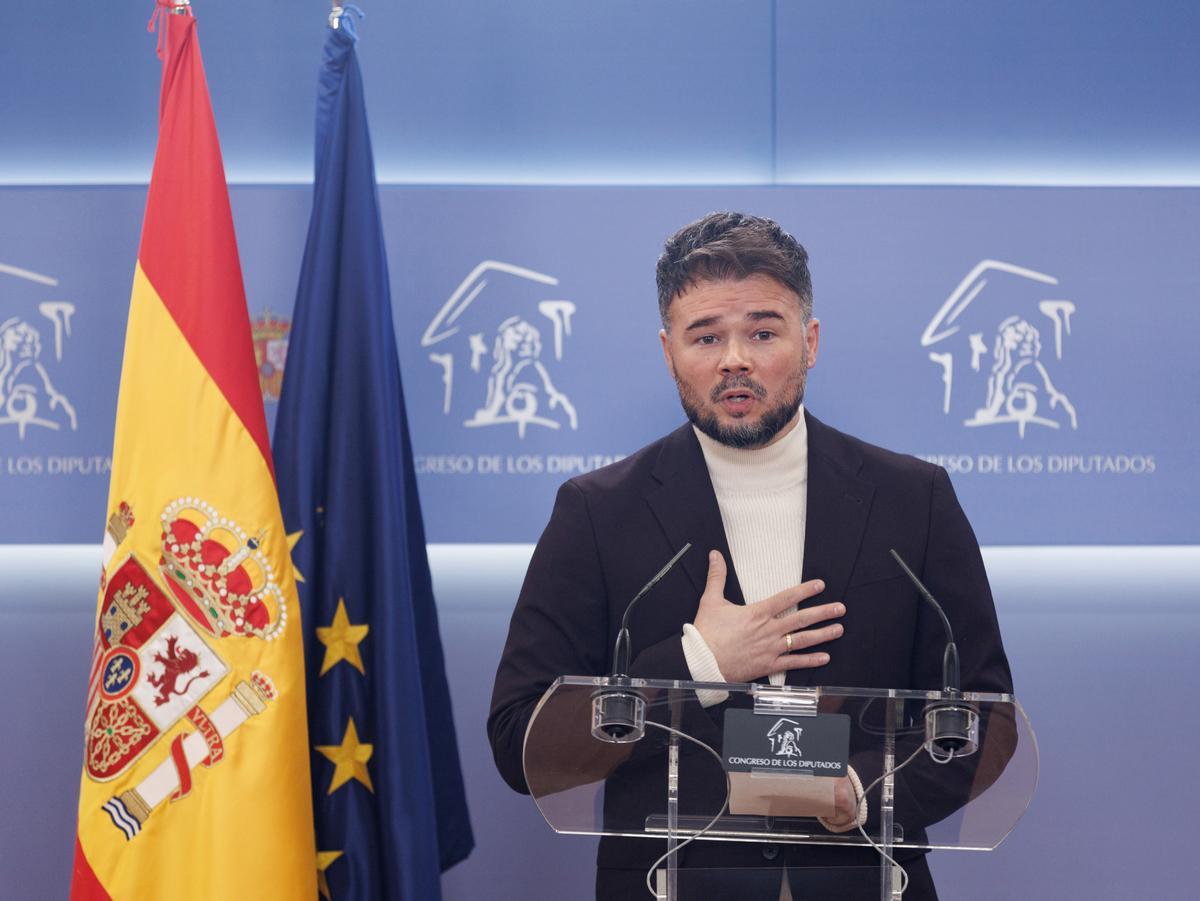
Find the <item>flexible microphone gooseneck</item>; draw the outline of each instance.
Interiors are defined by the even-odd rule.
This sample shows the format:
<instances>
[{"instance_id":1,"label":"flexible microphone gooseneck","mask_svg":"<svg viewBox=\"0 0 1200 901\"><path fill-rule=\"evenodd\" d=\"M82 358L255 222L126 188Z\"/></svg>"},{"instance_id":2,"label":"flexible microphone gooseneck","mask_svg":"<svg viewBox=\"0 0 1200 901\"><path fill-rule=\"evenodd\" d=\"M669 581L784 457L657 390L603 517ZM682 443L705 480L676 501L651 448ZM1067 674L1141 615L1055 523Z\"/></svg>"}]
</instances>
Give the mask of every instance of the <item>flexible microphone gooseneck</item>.
<instances>
[{"instance_id":1,"label":"flexible microphone gooseneck","mask_svg":"<svg viewBox=\"0 0 1200 901\"><path fill-rule=\"evenodd\" d=\"M638 601L657 585L691 547L691 543L686 543L652 578L635 596L629 603L623 615L620 628L614 647L612 678L619 678L627 676L630 651L630 638L628 623L631 612Z\"/></svg>"},{"instance_id":2,"label":"flexible microphone gooseneck","mask_svg":"<svg viewBox=\"0 0 1200 901\"><path fill-rule=\"evenodd\" d=\"M593 696L593 716L592 733L595 738L604 742L625 743L637 741L644 734L645 720L645 700L641 693L631 687L628 673L630 653L630 635L628 625L631 612L636 603L661 581L692 546L688 542L666 563L634 597L626 607L614 646L613 665L608 686L597 691Z\"/></svg>"},{"instance_id":3,"label":"flexible microphone gooseneck","mask_svg":"<svg viewBox=\"0 0 1200 901\"><path fill-rule=\"evenodd\" d=\"M959 655L950 623L942 607L895 550L891 548L890 553L923 598L936 610L945 630L947 642L943 656L943 692L952 698L928 705L925 710L926 743L932 756L940 762L948 762L951 758L968 756L977 750L979 714L972 705L955 699L961 698Z\"/></svg>"}]
</instances>

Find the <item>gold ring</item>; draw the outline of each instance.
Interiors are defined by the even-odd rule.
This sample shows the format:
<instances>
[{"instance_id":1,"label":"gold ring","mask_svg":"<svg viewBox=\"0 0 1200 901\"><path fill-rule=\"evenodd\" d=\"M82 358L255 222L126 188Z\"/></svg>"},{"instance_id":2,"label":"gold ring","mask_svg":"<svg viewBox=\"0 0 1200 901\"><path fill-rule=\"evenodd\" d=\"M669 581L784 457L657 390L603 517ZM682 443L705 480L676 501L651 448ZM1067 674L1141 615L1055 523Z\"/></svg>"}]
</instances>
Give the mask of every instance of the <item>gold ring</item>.
<instances>
[{"instance_id":1,"label":"gold ring","mask_svg":"<svg viewBox=\"0 0 1200 901\"><path fill-rule=\"evenodd\" d=\"M787 652L791 652L793 649L793 636L790 632L785 635L785 641Z\"/></svg>"}]
</instances>

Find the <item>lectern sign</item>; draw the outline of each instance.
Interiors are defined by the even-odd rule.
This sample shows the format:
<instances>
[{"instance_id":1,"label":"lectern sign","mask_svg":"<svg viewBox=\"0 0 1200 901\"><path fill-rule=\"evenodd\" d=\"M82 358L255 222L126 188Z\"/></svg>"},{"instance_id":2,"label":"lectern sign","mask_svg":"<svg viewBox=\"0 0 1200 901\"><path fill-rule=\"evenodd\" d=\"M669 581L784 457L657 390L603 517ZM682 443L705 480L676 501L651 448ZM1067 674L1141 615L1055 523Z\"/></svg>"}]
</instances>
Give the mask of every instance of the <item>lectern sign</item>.
<instances>
[{"instance_id":1,"label":"lectern sign","mask_svg":"<svg viewBox=\"0 0 1200 901\"><path fill-rule=\"evenodd\" d=\"M759 714L743 709L730 709L725 714L723 757L726 770L730 772L744 772L759 771L803 773L826 776L842 776L846 774L849 751L850 717L843 714L824 714L812 716L777 714Z\"/></svg>"}]
</instances>

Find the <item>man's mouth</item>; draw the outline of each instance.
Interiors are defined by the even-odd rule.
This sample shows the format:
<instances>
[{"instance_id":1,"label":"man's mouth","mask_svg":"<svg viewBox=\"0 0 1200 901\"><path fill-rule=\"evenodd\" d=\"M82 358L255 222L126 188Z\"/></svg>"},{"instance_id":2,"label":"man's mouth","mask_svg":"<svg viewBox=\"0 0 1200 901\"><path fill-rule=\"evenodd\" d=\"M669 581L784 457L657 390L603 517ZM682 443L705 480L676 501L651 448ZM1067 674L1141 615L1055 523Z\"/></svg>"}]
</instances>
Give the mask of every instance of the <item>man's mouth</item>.
<instances>
[{"instance_id":1,"label":"man's mouth","mask_svg":"<svg viewBox=\"0 0 1200 901\"><path fill-rule=\"evenodd\" d=\"M727 380L713 391L713 401L731 415L736 416L742 416L749 412L756 402L765 398L766 392L763 387L747 377Z\"/></svg>"},{"instance_id":2,"label":"man's mouth","mask_svg":"<svg viewBox=\"0 0 1200 901\"><path fill-rule=\"evenodd\" d=\"M752 394L744 392L731 392L722 396L720 406L729 414L735 416L745 415L750 410L756 399Z\"/></svg>"},{"instance_id":3,"label":"man's mouth","mask_svg":"<svg viewBox=\"0 0 1200 901\"><path fill-rule=\"evenodd\" d=\"M722 380L711 392L711 398L713 402L719 402L733 396L760 399L764 399L767 393L765 388L746 374L729 377Z\"/></svg>"}]
</instances>

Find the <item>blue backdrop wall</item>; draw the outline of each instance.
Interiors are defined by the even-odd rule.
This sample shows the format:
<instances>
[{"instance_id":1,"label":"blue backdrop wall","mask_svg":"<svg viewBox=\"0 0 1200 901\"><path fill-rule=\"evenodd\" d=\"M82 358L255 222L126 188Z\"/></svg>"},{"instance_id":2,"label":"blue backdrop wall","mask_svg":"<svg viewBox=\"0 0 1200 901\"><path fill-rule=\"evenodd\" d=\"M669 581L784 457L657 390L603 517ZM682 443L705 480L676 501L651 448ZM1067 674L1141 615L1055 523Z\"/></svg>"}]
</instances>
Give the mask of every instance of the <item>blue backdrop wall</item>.
<instances>
[{"instance_id":1,"label":"blue backdrop wall","mask_svg":"<svg viewBox=\"0 0 1200 901\"><path fill-rule=\"evenodd\" d=\"M447 898L581 898L589 890L590 842L553 836L530 805L499 783L482 737L487 692L523 567L560 480L634 450L681 419L657 349L652 264L664 235L711 208L741 207L778 218L810 248L823 341L808 404L831 424L946 465L983 542L1016 679L1043 746L1043 782L1033 810L994 855L940 855L935 864L946 898L1187 896L1183 829L1169 815L1200 799L1193 780L1159 765L1125 768L1115 780L1111 762L1197 738L1179 715L1200 672L1193 648L1200 626L1197 311L1200 166L1197 162L1200 13L1189 3L1075 2L619 2L601 5L470 2L368 7L360 45L380 174L400 350L479 850L444 879ZM62 897L68 883L91 618L124 319L154 138L159 66L144 27L150 3L39 7L0 35L0 333L37 353L36 375L0 396L0 662L0 718L22 729L0 752L0 788L16 816L0 824L0 852L24 865L7 876L0 897ZM325 5L198 3L195 7L225 156L269 412L286 336L308 211L314 91ZM518 323L534 341L545 378L494 409L484 403L500 340ZM995 366L1021 367L1021 390L988 390Z\"/></svg>"},{"instance_id":2,"label":"blue backdrop wall","mask_svg":"<svg viewBox=\"0 0 1200 901\"><path fill-rule=\"evenodd\" d=\"M380 176L389 181L448 183L861 183L1174 184L1199 182L1200 57L1194 52L1200 9L1185 0L1007 0L854 0L614 0L601 4L527 0L410 3L365 3L363 65ZM6 129L0 152L0 180L11 183L145 182L152 158L159 69L144 26L153 2L47 4L18 16L0 38L0 103ZM211 90L229 174L240 181L307 182L311 179L312 97L327 3L235 3L195 0Z\"/></svg>"}]
</instances>

